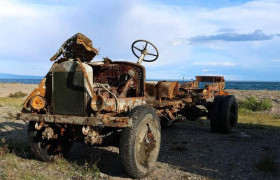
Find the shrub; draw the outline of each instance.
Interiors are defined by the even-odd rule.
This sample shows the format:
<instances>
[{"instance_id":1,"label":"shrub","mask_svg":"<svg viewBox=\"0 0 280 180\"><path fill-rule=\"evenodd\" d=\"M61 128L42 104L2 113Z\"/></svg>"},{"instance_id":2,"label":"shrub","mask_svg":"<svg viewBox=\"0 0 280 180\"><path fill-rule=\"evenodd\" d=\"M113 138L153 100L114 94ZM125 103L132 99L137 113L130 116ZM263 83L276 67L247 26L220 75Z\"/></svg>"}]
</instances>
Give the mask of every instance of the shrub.
<instances>
[{"instance_id":1,"label":"shrub","mask_svg":"<svg viewBox=\"0 0 280 180\"><path fill-rule=\"evenodd\" d=\"M239 101L239 107L246 110L255 111L263 111L268 110L272 108L272 103L270 99L264 99L260 101L257 98L253 97L247 97L247 98L241 101Z\"/></svg>"},{"instance_id":2,"label":"shrub","mask_svg":"<svg viewBox=\"0 0 280 180\"><path fill-rule=\"evenodd\" d=\"M259 110L262 111L271 109L273 105L272 104L271 100L269 99L264 99L260 101Z\"/></svg>"},{"instance_id":3,"label":"shrub","mask_svg":"<svg viewBox=\"0 0 280 180\"><path fill-rule=\"evenodd\" d=\"M28 94L21 92L23 91L17 91L19 92L11 93L10 92L9 97L15 98L19 98L24 97Z\"/></svg>"}]
</instances>

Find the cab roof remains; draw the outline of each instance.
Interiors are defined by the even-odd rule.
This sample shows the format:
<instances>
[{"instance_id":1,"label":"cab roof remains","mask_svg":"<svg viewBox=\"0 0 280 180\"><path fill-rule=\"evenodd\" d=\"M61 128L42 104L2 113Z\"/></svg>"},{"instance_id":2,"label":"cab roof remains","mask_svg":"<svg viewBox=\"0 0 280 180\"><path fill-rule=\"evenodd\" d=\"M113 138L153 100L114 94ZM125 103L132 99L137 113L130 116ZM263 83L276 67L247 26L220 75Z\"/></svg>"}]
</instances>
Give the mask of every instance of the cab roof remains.
<instances>
[{"instance_id":1,"label":"cab roof remains","mask_svg":"<svg viewBox=\"0 0 280 180\"><path fill-rule=\"evenodd\" d=\"M50 60L53 61L58 60L73 59L78 58L83 62L89 62L98 54L98 50L97 49L93 47L92 41L87 37L81 33L77 33L66 41L63 44L58 51Z\"/></svg>"}]
</instances>

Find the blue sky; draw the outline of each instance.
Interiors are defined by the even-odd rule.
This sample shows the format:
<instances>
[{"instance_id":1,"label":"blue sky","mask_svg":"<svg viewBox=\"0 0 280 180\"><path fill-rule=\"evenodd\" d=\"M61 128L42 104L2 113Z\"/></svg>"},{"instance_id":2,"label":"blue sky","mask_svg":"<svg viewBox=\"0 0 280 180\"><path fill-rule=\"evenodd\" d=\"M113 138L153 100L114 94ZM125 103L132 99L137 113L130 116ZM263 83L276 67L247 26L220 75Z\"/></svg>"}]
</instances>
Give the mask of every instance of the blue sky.
<instances>
[{"instance_id":1,"label":"blue sky","mask_svg":"<svg viewBox=\"0 0 280 180\"><path fill-rule=\"evenodd\" d=\"M6 73L30 75L45 75L51 65L50 58L58 49L65 40L78 32L82 33L91 38L95 47L100 48L100 55L93 60L97 61L107 56L113 60L122 60L136 62L136 58L132 54L130 46L133 41L139 39L145 39L154 43L159 49L159 59L154 63L142 63L146 68L147 79L190 79L198 75L223 75L228 80L280 81L280 0L257 0L253 1L243 0L152 0L124 0L120 1L114 0L107 1L87 0L40 0L0 0L0 73Z\"/></svg>"}]
</instances>

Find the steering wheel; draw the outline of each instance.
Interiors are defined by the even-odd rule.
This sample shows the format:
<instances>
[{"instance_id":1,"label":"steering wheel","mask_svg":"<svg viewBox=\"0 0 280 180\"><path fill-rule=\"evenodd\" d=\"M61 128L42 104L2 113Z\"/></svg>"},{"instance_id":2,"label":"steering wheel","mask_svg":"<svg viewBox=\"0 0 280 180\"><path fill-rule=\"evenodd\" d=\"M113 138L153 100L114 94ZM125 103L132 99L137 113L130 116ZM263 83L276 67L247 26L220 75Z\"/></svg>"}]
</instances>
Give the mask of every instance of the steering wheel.
<instances>
[{"instance_id":1,"label":"steering wheel","mask_svg":"<svg viewBox=\"0 0 280 180\"><path fill-rule=\"evenodd\" d=\"M158 50L155 45L150 42L146 40L137 40L133 42L131 47L132 49L133 54L138 58L143 58L143 59L142 60L146 62L151 62L155 61L158 57L159 55ZM155 52L155 54L151 53L150 54L147 48L148 45L150 45L154 48ZM142 49L136 46L136 44L141 44L141 42L144 42L145 44ZM151 59L144 59L144 58L147 55L148 56L152 56L155 58ZM141 55L140 56L134 51L136 50L141 52Z\"/></svg>"}]
</instances>

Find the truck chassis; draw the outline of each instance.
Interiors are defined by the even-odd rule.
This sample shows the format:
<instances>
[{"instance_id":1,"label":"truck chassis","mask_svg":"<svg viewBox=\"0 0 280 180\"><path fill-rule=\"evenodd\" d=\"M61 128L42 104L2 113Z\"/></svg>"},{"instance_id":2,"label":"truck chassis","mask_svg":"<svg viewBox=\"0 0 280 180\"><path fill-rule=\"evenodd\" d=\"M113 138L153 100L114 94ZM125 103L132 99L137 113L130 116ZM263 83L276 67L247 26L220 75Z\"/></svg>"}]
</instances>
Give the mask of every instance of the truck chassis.
<instances>
[{"instance_id":1,"label":"truck chassis","mask_svg":"<svg viewBox=\"0 0 280 180\"><path fill-rule=\"evenodd\" d=\"M66 41L51 59L54 64L35 90L28 96L17 118L19 120L29 121L28 132L30 146L34 154L41 160L48 161L67 155L74 141L83 142L87 144L96 145L116 144L120 149L120 156L122 164L129 175L134 178L141 178L147 175L154 169L160 149L161 135L161 126L170 126L175 122L180 121L193 120L206 115L210 122L212 132L227 133L233 132L237 129L238 109L235 97L225 92L225 79L221 76L196 76L196 80L184 83L166 81L146 82L145 77L145 68L140 64L144 61L149 62L155 61L159 57L158 48L147 40L137 40L132 45L132 52L138 59L137 63L112 61L108 57L99 62L90 62L99 51L93 47L92 41L82 34L78 33ZM138 47L142 42L143 48ZM147 50L152 47L153 51Z\"/></svg>"}]
</instances>

